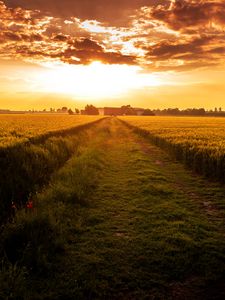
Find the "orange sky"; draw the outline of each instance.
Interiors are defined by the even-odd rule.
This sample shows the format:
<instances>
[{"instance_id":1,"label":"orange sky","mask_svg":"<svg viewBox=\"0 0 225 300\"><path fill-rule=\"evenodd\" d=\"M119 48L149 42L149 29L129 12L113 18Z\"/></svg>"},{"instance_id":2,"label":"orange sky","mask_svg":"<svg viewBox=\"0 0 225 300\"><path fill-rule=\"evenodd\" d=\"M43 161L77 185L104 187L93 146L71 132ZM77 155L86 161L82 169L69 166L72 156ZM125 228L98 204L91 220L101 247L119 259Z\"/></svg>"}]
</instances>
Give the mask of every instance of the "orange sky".
<instances>
[{"instance_id":1,"label":"orange sky","mask_svg":"<svg viewBox=\"0 0 225 300\"><path fill-rule=\"evenodd\" d=\"M225 108L225 70L224 66L225 42L225 2L221 0L208 0L204 1L186 0L161 1L157 0L85 0L81 1L41 0L36 1L16 0L0 1L0 108L22 109L58 107L64 105L71 107L81 107L88 103L92 103L97 106L107 106L129 104L138 107L160 108L169 107L199 107L212 108L216 106Z\"/></svg>"}]
</instances>

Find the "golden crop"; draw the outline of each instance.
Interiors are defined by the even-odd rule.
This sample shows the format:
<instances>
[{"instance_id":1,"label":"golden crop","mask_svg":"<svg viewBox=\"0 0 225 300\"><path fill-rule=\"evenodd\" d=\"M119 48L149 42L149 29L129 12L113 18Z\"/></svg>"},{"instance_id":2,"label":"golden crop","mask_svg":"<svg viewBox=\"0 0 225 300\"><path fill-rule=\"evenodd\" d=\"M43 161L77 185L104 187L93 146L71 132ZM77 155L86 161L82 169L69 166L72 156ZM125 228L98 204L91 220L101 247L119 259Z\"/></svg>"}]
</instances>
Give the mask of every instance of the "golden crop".
<instances>
[{"instance_id":1,"label":"golden crop","mask_svg":"<svg viewBox=\"0 0 225 300\"><path fill-rule=\"evenodd\" d=\"M85 141L86 137L82 135L78 126L82 125L82 130L89 127L89 123L99 120L102 117L96 116L56 115L33 115L0 115L0 159L1 163L0 176L0 223L7 220L13 212L13 207L23 207L29 201L31 194L36 192L42 186L50 180L51 175L70 159L71 156L77 154L81 143Z\"/></svg>"},{"instance_id":2,"label":"golden crop","mask_svg":"<svg viewBox=\"0 0 225 300\"><path fill-rule=\"evenodd\" d=\"M150 139L157 145L165 149L174 155L178 159L184 162L198 172L207 176L214 177L222 181L225 181L225 118L189 117L121 117L122 120L142 130L142 132L148 133Z\"/></svg>"},{"instance_id":3,"label":"golden crop","mask_svg":"<svg viewBox=\"0 0 225 300\"><path fill-rule=\"evenodd\" d=\"M18 142L22 142L34 137L43 135L51 132L63 130L71 128L91 122L96 120L100 118L100 116L87 116L65 115L39 115L26 114L22 115L0 115L0 147L6 147Z\"/></svg>"}]
</instances>

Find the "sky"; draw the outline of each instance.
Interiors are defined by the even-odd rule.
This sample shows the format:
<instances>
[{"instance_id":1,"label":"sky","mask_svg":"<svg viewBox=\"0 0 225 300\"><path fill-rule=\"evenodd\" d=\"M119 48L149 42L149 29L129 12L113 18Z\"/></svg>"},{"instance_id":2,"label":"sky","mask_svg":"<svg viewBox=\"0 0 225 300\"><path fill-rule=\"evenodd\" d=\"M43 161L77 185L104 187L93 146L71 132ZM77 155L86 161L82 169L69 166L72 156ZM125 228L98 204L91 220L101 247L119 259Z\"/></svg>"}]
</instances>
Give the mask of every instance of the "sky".
<instances>
[{"instance_id":1,"label":"sky","mask_svg":"<svg viewBox=\"0 0 225 300\"><path fill-rule=\"evenodd\" d=\"M81 108L86 104L91 103L99 107L106 106L118 106L129 104L135 107L157 108L176 107L182 108L203 107L210 109L216 107L225 107L225 0L219 0L109 0L6 0L0 2L0 109L39 109L64 106Z\"/></svg>"}]
</instances>

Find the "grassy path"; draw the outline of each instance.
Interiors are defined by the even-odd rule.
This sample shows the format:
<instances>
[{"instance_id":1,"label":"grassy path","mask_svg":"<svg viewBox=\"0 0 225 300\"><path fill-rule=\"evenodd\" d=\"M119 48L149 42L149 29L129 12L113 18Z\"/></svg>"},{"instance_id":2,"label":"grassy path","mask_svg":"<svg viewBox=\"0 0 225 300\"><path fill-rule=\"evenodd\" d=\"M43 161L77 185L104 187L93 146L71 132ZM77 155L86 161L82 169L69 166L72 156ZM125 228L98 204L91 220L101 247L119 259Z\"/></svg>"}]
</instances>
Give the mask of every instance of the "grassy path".
<instances>
[{"instance_id":1,"label":"grassy path","mask_svg":"<svg viewBox=\"0 0 225 300\"><path fill-rule=\"evenodd\" d=\"M80 207L77 211L79 223L74 219L74 228L70 243L68 247L68 259L64 264L66 272L62 272L60 289L68 299L225 299L223 283L225 266L225 246L223 226L224 220L222 211L223 189L206 183L203 179L192 175L179 164L174 162L164 153L133 133L116 119L110 119L107 141L104 146L105 164L99 187L89 199L89 207ZM220 204L220 210L214 207ZM65 277L67 282L65 288Z\"/></svg>"},{"instance_id":2,"label":"grassy path","mask_svg":"<svg viewBox=\"0 0 225 300\"><path fill-rule=\"evenodd\" d=\"M184 169L182 165L171 160L166 154L156 147L151 145L147 140L138 136L115 118L110 118L98 125L97 138L92 132L93 141L91 145L87 143L88 151L100 156L102 167L96 172L86 171L94 182L99 181L98 186L91 194L87 192L85 201L74 205L72 201L60 203L60 212L63 223L63 230L65 237L65 252L61 260L56 263L55 270L50 277L32 279L29 283L32 288L31 293L26 299L38 300L43 299L49 300L96 299L123 299L127 300L142 299L171 299L179 300L192 299L200 300L225 299L225 290L224 286L225 270L224 205L225 193L223 188L208 182ZM73 177L77 183L83 174L79 170L76 160L73 168L78 168L78 176ZM64 180L73 172L66 169L60 178ZM70 185L75 183L71 178ZM88 157L84 155L83 162ZM72 193L70 188L68 194Z\"/></svg>"}]
</instances>

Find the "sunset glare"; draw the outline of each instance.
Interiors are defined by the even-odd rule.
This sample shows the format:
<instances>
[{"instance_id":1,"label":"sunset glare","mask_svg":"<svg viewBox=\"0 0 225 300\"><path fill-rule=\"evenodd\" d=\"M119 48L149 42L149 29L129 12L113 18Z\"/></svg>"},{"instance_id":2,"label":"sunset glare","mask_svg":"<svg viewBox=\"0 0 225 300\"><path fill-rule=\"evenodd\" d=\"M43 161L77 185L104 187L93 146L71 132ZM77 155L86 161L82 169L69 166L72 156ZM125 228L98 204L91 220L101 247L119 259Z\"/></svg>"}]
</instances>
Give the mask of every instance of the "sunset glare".
<instances>
[{"instance_id":1,"label":"sunset glare","mask_svg":"<svg viewBox=\"0 0 225 300\"><path fill-rule=\"evenodd\" d=\"M106 2L102 0L89 1L38 1L6 0L0 2L0 78L1 108L40 108L59 105L59 103L81 107L89 101L101 106L129 104L138 107L155 108L178 107L182 108L195 107L204 107L208 109L225 106L224 96L225 92L225 5L223 0L198 1L194 0L140 0L126 0Z\"/></svg>"},{"instance_id":2,"label":"sunset glare","mask_svg":"<svg viewBox=\"0 0 225 300\"><path fill-rule=\"evenodd\" d=\"M118 97L123 95L130 90L134 90L146 86L156 86L160 85L160 81L157 77L152 75L140 74L140 68L136 66L118 65L105 65L98 61L96 61L86 66L77 66L65 65L51 68L49 71L46 71L37 76L36 80L39 90L46 92L69 94L81 98L93 99L94 100L101 98L105 98ZM37 89L36 85L35 89Z\"/></svg>"}]
</instances>

